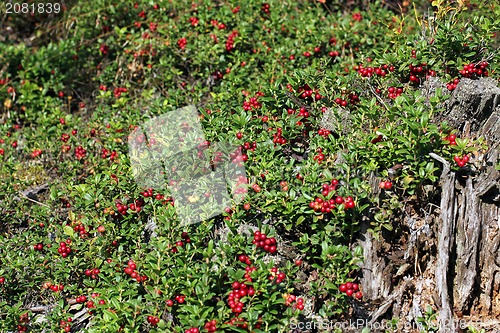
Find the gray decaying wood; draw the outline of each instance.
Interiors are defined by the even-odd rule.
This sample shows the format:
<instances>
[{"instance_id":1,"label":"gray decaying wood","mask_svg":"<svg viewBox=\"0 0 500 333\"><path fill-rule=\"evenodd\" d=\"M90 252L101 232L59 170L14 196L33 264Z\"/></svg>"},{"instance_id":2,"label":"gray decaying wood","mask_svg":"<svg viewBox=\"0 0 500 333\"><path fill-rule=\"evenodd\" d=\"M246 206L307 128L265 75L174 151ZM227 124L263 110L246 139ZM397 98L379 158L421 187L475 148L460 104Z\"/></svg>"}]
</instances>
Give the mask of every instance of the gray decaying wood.
<instances>
[{"instance_id":1,"label":"gray decaying wood","mask_svg":"<svg viewBox=\"0 0 500 333\"><path fill-rule=\"evenodd\" d=\"M457 259L456 266L455 286L454 291L455 307L461 311L465 311L470 307L478 273L479 244L479 240L481 229L481 219L479 215L480 202L479 198L475 192L473 185L472 178L468 178L463 193L459 198L458 207L459 205L459 213L457 229L456 254Z\"/></svg>"},{"instance_id":2,"label":"gray decaying wood","mask_svg":"<svg viewBox=\"0 0 500 333\"><path fill-rule=\"evenodd\" d=\"M451 172L449 163L438 155L431 153L431 157L437 160L443 164L443 171L440 178L442 190L440 207L441 211L441 222L437 244L437 262L435 270L435 277L437 293L439 298L440 306L439 321L445 323L452 322L453 316L449 292L450 287L448 282L449 278L450 258L450 250L454 241L455 223L455 197L454 193L455 189L455 174Z\"/></svg>"},{"instance_id":3,"label":"gray decaying wood","mask_svg":"<svg viewBox=\"0 0 500 333\"><path fill-rule=\"evenodd\" d=\"M483 137L488 148L470 153L470 163L459 171L452 171L448 161L435 154L430 155L444 166L440 179L440 187L434 196L440 196L440 202L422 203L421 216L415 211L402 212L403 242L395 244L395 231L377 239L368 232L369 221L361 221L362 237L360 242L364 250L365 260L362 267L361 284L365 300L373 305L371 320L376 321L382 318L398 318L402 323L414 322L417 317L422 317L427 304L439 311L440 323L461 320L477 321L476 328L484 328L487 333L500 332L500 219L500 172L494 168L499 164L500 148L500 91L495 80L488 79L471 80L463 79L448 101L443 105L445 109L434 122L438 124L444 121L460 132L456 136L472 140ZM434 82L424 94L431 96L440 82ZM459 332L449 326L440 328L441 332ZM411 287L401 288L408 280L412 280ZM374 194L378 194L374 181ZM486 323L496 320L493 326ZM394 249L400 246L399 252Z\"/></svg>"},{"instance_id":4,"label":"gray decaying wood","mask_svg":"<svg viewBox=\"0 0 500 333\"><path fill-rule=\"evenodd\" d=\"M497 87L497 83L494 79L486 78L478 80L472 80L467 78L463 78L458 85L456 90L447 104L448 106L446 112L442 114L444 118L441 120L445 120L453 127L462 130L467 121L471 122L470 130L476 133L479 129L491 115L495 106L500 105L500 88Z\"/></svg>"}]
</instances>

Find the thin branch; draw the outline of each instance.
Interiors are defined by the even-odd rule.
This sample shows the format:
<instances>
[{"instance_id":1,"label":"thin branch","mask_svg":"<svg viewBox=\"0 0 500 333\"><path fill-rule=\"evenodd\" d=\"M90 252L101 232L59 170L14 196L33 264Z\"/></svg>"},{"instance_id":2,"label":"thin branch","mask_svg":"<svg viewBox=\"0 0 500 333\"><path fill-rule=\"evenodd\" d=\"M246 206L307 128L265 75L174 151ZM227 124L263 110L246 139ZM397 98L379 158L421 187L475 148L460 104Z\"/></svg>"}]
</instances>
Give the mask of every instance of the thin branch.
<instances>
[{"instance_id":1,"label":"thin branch","mask_svg":"<svg viewBox=\"0 0 500 333\"><path fill-rule=\"evenodd\" d=\"M32 202L46 207L50 207L49 205L45 204L31 198L29 198L29 197L22 193L20 194L22 198L26 199Z\"/></svg>"},{"instance_id":2,"label":"thin branch","mask_svg":"<svg viewBox=\"0 0 500 333\"><path fill-rule=\"evenodd\" d=\"M377 94L372 85L368 84L369 88L372 93L377 99L385 108L385 109L389 111L389 108L382 98Z\"/></svg>"}]
</instances>

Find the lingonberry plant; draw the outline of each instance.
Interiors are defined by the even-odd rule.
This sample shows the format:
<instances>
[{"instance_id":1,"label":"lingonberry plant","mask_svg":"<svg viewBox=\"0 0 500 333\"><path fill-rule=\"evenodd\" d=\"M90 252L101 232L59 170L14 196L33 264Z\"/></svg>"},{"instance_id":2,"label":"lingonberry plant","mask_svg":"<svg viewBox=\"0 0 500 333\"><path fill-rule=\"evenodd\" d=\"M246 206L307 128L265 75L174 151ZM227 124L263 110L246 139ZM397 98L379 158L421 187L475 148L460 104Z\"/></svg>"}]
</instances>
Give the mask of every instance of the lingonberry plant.
<instances>
[{"instance_id":1,"label":"lingonberry plant","mask_svg":"<svg viewBox=\"0 0 500 333\"><path fill-rule=\"evenodd\" d=\"M59 14L19 14L0 21L5 36L0 43L0 99L3 105L0 126L0 332L286 332L292 320L347 318L354 303L367 301L357 271L364 254L357 244L360 221L371 217L373 234L392 228L404 201L438 180L440 167L428 154L434 151L453 163L453 171L466 173L479 165L474 152L484 144L478 140L457 135L457 129L434 121L448 95L465 79L498 78L499 5L473 6L481 1L471 0L456 8L438 2L416 1L414 8L400 0L400 12L381 0L351 8L342 1L248 1L236 7L233 2L144 0L130 1L98 0L63 6ZM197 224L181 226L174 193L180 191L175 179L143 187L135 181L129 147L129 135L149 120L189 104L196 104L204 138L196 142L195 154L200 160L214 142L228 142L236 147L227 162L245 167L246 174L237 179L238 194L246 195L241 202L232 201L220 213ZM168 154L165 141L151 134L134 142ZM207 186L187 199L196 207L204 199L217 200L214 189ZM419 88L435 78L446 86L428 99ZM215 153L207 170L226 161ZM176 130L189 134L193 128L186 123Z\"/></svg>"}]
</instances>

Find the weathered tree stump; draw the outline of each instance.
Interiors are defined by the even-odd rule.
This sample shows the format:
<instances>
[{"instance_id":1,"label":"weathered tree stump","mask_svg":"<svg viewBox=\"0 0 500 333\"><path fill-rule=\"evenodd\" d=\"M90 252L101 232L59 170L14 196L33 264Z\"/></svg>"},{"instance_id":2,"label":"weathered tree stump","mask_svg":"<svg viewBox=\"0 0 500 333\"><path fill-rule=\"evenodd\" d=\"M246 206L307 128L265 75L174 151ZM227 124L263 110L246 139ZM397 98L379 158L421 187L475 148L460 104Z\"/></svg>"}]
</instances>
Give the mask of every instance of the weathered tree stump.
<instances>
[{"instance_id":1,"label":"weathered tree stump","mask_svg":"<svg viewBox=\"0 0 500 333\"><path fill-rule=\"evenodd\" d=\"M472 154L470 169L452 172L448 161L435 154L430 155L443 166L438 192L439 201L429 203L430 211L417 217L403 216L400 222L408 231L403 236L402 251L393 251L396 234L390 234L377 240L366 230L369 222L362 222L363 237L361 241L365 254L361 282L366 299L377 305L372 311L371 322L382 319L398 318L403 322L415 322L417 317L422 317L427 305L431 305L438 313L440 332L460 332L464 322L468 322L477 329L483 329L487 332L500 332L500 172L494 167L499 163L500 127L500 91L495 80L489 79L470 80L464 78L445 104L446 108L435 121L440 122L444 121L460 131L462 138L484 138L488 146L487 151L477 151ZM396 261L387 257L399 255ZM407 265L400 265L401 260L406 261Z\"/></svg>"}]
</instances>

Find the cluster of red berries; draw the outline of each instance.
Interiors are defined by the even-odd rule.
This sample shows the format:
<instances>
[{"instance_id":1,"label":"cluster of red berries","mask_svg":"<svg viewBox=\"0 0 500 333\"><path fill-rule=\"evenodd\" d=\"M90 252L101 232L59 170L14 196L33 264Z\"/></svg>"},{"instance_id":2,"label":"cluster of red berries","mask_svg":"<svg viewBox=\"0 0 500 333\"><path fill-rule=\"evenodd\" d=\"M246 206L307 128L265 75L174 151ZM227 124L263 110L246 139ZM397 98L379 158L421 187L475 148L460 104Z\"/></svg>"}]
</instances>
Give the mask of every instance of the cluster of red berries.
<instances>
[{"instance_id":1,"label":"cluster of red berries","mask_svg":"<svg viewBox=\"0 0 500 333\"><path fill-rule=\"evenodd\" d=\"M276 143L283 145L287 143L287 141L282 135L282 128L276 128L277 132L274 134L273 135L273 141L276 145Z\"/></svg>"},{"instance_id":2,"label":"cluster of red berries","mask_svg":"<svg viewBox=\"0 0 500 333\"><path fill-rule=\"evenodd\" d=\"M243 311L244 303L241 302L241 299L246 296L251 296L255 295L255 289L251 286L246 285L245 283L241 283L237 281L232 283L232 290L228 296L228 304L234 314L238 315Z\"/></svg>"},{"instance_id":3,"label":"cluster of red berries","mask_svg":"<svg viewBox=\"0 0 500 333\"><path fill-rule=\"evenodd\" d=\"M103 43L100 46L100 52L104 55L106 55L107 54L109 50L109 46Z\"/></svg>"},{"instance_id":4,"label":"cluster of red berries","mask_svg":"<svg viewBox=\"0 0 500 333\"><path fill-rule=\"evenodd\" d=\"M456 135L452 134L450 134L444 138L444 141L448 141L449 142L448 144L453 146L456 145L456 137L457 139Z\"/></svg>"},{"instance_id":5,"label":"cluster of red berries","mask_svg":"<svg viewBox=\"0 0 500 333\"><path fill-rule=\"evenodd\" d=\"M304 302L303 298L296 298L296 296L294 295L289 295L285 300L285 306L288 306L293 305L297 309L301 311L304 310ZM295 302L296 300L296 304L293 304Z\"/></svg>"},{"instance_id":6,"label":"cluster of red berries","mask_svg":"<svg viewBox=\"0 0 500 333\"><path fill-rule=\"evenodd\" d=\"M251 143L247 142L244 142L243 146L241 147L246 150L255 151L255 150L257 146L257 142L255 141Z\"/></svg>"},{"instance_id":7,"label":"cluster of red berries","mask_svg":"<svg viewBox=\"0 0 500 333\"><path fill-rule=\"evenodd\" d=\"M254 266L251 266L249 263L248 266L245 267L245 272L244 277L248 282L252 282L251 273L257 270L258 269Z\"/></svg>"},{"instance_id":8,"label":"cluster of red berries","mask_svg":"<svg viewBox=\"0 0 500 333\"><path fill-rule=\"evenodd\" d=\"M194 327L192 328L188 328L190 329L185 330L185 333L198 333L201 331L198 328Z\"/></svg>"},{"instance_id":9,"label":"cluster of red berries","mask_svg":"<svg viewBox=\"0 0 500 333\"><path fill-rule=\"evenodd\" d=\"M31 152L31 157L34 158L35 158L41 155L42 154L42 150L40 149L34 149L32 153Z\"/></svg>"},{"instance_id":10,"label":"cluster of red berries","mask_svg":"<svg viewBox=\"0 0 500 333\"><path fill-rule=\"evenodd\" d=\"M27 330L27 326L25 326L29 321L29 317L28 313L23 313L25 314L21 314L19 318L19 323L21 323L17 325L18 332L26 332Z\"/></svg>"},{"instance_id":11,"label":"cluster of red berries","mask_svg":"<svg viewBox=\"0 0 500 333\"><path fill-rule=\"evenodd\" d=\"M199 22L199 19L195 17L191 17L190 16L189 21L191 25L191 26L195 27L198 26Z\"/></svg>"},{"instance_id":12,"label":"cluster of red berries","mask_svg":"<svg viewBox=\"0 0 500 333\"><path fill-rule=\"evenodd\" d=\"M59 285L55 284L53 284L49 282L49 287L47 288L49 288L54 292L58 292L64 290L64 285L60 284Z\"/></svg>"},{"instance_id":13,"label":"cluster of red berries","mask_svg":"<svg viewBox=\"0 0 500 333\"><path fill-rule=\"evenodd\" d=\"M309 207L313 208L315 212L328 213L332 211L335 207L337 205L343 204L344 210L352 209L355 207L355 203L352 197L348 196L344 198L340 196L336 196L336 197L328 200L324 200L320 198L317 198L309 204Z\"/></svg>"},{"instance_id":14,"label":"cluster of red berries","mask_svg":"<svg viewBox=\"0 0 500 333\"><path fill-rule=\"evenodd\" d=\"M394 87L392 86L388 88L388 98L394 99L402 94L403 90L403 88L399 87Z\"/></svg>"},{"instance_id":15,"label":"cluster of red berries","mask_svg":"<svg viewBox=\"0 0 500 333\"><path fill-rule=\"evenodd\" d=\"M249 268L251 264L251 261L249 257L250 256L244 255L246 254L242 254L238 256L238 259L240 262L245 264L248 265ZM247 276L244 277L247 278ZM249 282L251 282L250 280Z\"/></svg>"},{"instance_id":16,"label":"cluster of red berries","mask_svg":"<svg viewBox=\"0 0 500 333\"><path fill-rule=\"evenodd\" d=\"M280 181L279 185L280 185L282 191L286 191L284 192L288 191L289 187L288 188L288 183L285 181Z\"/></svg>"},{"instance_id":17,"label":"cluster of red berries","mask_svg":"<svg viewBox=\"0 0 500 333\"><path fill-rule=\"evenodd\" d=\"M356 21L360 22L362 19L362 15L358 12L353 14L352 13L352 18L355 22Z\"/></svg>"},{"instance_id":18,"label":"cluster of red berries","mask_svg":"<svg viewBox=\"0 0 500 333\"><path fill-rule=\"evenodd\" d=\"M85 306L89 309L95 308L95 304L94 302L89 300L90 301L86 302ZM90 312L91 314L93 313L91 312Z\"/></svg>"},{"instance_id":19,"label":"cluster of red berries","mask_svg":"<svg viewBox=\"0 0 500 333\"><path fill-rule=\"evenodd\" d=\"M74 151L75 157L78 159L82 159L86 157L87 151L81 146L79 146L75 148L75 153Z\"/></svg>"},{"instance_id":20,"label":"cluster of red berries","mask_svg":"<svg viewBox=\"0 0 500 333\"><path fill-rule=\"evenodd\" d=\"M414 67L411 63L409 66L410 73L409 77L409 81L418 84L421 82L422 78L427 78L431 76L436 76L436 72L433 70L427 68L427 63L422 63ZM415 55L416 50L412 50L412 58L414 54Z\"/></svg>"},{"instance_id":21,"label":"cluster of red berries","mask_svg":"<svg viewBox=\"0 0 500 333\"><path fill-rule=\"evenodd\" d=\"M73 226L73 230L78 233L79 233L80 237L83 238L87 236L88 236L88 232L85 227L82 223L79 223Z\"/></svg>"},{"instance_id":22,"label":"cluster of red berries","mask_svg":"<svg viewBox=\"0 0 500 333\"><path fill-rule=\"evenodd\" d=\"M100 91L107 91L107 87L104 85L100 85L99 88Z\"/></svg>"},{"instance_id":23,"label":"cluster of red berries","mask_svg":"<svg viewBox=\"0 0 500 333\"><path fill-rule=\"evenodd\" d=\"M229 156L232 162L233 163L239 165L239 166L243 164L242 163L247 161L248 159L248 155L243 153L242 152L243 148L240 146L236 148L236 150L231 153L230 156ZM221 161L219 159L215 161L217 162Z\"/></svg>"},{"instance_id":24,"label":"cluster of red berries","mask_svg":"<svg viewBox=\"0 0 500 333\"><path fill-rule=\"evenodd\" d=\"M64 258L66 258L72 251L70 247L67 243L68 242L60 242L58 250L58 253Z\"/></svg>"},{"instance_id":25,"label":"cluster of red berries","mask_svg":"<svg viewBox=\"0 0 500 333\"><path fill-rule=\"evenodd\" d=\"M303 99L313 99L318 100L322 99L321 93L320 95L318 91L319 90L314 90L307 84L305 84L297 89L297 92L300 93L299 97Z\"/></svg>"},{"instance_id":26,"label":"cluster of red berries","mask_svg":"<svg viewBox=\"0 0 500 333\"><path fill-rule=\"evenodd\" d=\"M274 267L270 269L271 274L268 278L269 281L273 281L277 284L280 284L286 277L285 273L281 272L278 272L278 271L277 267Z\"/></svg>"},{"instance_id":27,"label":"cluster of red berries","mask_svg":"<svg viewBox=\"0 0 500 333\"><path fill-rule=\"evenodd\" d=\"M226 42L225 47L227 52L229 52L233 50L234 48L234 40L239 34L237 30L233 30L229 35Z\"/></svg>"},{"instance_id":28,"label":"cluster of red berries","mask_svg":"<svg viewBox=\"0 0 500 333\"><path fill-rule=\"evenodd\" d=\"M163 200L164 198L164 196L162 194L158 193L154 194L154 189L152 188L148 188L148 189L142 192L141 193L142 196L146 198L150 197L154 197L157 200ZM169 197L168 201L172 200ZM169 185L174 185L172 184L171 184Z\"/></svg>"},{"instance_id":29,"label":"cluster of red berries","mask_svg":"<svg viewBox=\"0 0 500 333\"><path fill-rule=\"evenodd\" d=\"M314 160L318 162L318 164L321 164L325 157L325 154L324 156L322 148L319 148L316 150L318 154L313 157Z\"/></svg>"},{"instance_id":30,"label":"cluster of red berries","mask_svg":"<svg viewBox=\"0 0 500 333\"><path fill-rule=\"evenodd\" d=\"M98 268L95 268L91 269L86 269L84 272L85 276L90 277L93 279L96 279L100 273L100 270Z\"/></svg>"},{"instance_id":31,"label":"cluster of red berries","mask_svg":"<svg viewBox=\"0 0 500 333\"><path fill-rule=\"evenodd\" d=\"M250 111L254 109L258 109L263 105L259 102L258 101L258 96L254 97L251 97L247 102L246 100L243 104L243 109L246 111Z\"/></svg>"},{"instance_id":32,"label":"cluster of red berries","mask_svg":"<svg viewBox=\"0 0 500 333\"><path fill-rule=\"evenodd\" d=\"M118 211L121 215L126 215L128 210L130 209L133 212L139 213L142 209L143 204L144 204L143 200L137 200L133 203L128 204L130 205L123 204L120 202L116 202L115 205Z\"/></svg>"},{"instance_id":33,"label":"cluster of red berries","mask_svg":"<svg viewBox=\"0 0 500 333\"><path fill-rule=\"evenodd\" d=\"M226 29L226 25L224 23L220 23L216 20L211 20L212 25L216 27L220 30L222 30Z\"/></svg>"},{"instance_id":34,"label":"cluster of red berries","mask_svg":"<svg viewBox=\"0 0 500 333\"><path fill-rule=\"evenodd\" d=\"M359 291L359 285L356 283L346 282L348 283L342 284L339 287L339 291L344 293L349 297L353 297L353 296L358 299L361 299L363 295L361 291Z\"/></svg>"},{"instance_id":35,"label":"cluster of red berries","mask_svg":"<svg viewBox=\"0 0 500 333\"><path fill-rule=\"evenodd\" d=\"M469 160L469 156L467 155L462 156L464 157L454 156L454 160L460 168L466 165L466 162L467 164Z\"/></svg>"},{"instance_id":36,"label":"cluster of red berries","mask_svg":"<svg viewBox=\"0 0 500 333\"><path fill-rule=\"evenodd\" d=\"M336 57L337 57L341 54L337 51L329 51L328 55L333 58Z\"/></svg>"},{"instance_id":37,"label":"cluster of red berries","mask_svg":"<svg viewBox=\"0 0 500 333\"><path fill-rule=\"evenodd\" d=\"M277 249L276 244L276 239L273 237L268 238L266 234L261 232L257 230L257 231L254 232L254 238L252 242L252 244L256 244L257 248L261 248L266 252L268 252L272 254L276 253Z\"/></svg>"},{"instance_id":38,"label":"cluster of red berries","mask_svg":"<svg viewBox=\"0 0 500 333\"><path fill-rule=\"evenodd\" d=\"M263 5L262 3L261 10L262 12L266 14L268 14L270 11L270 5L266 3L264 3Z\"/></svg>"},{"instance_id":39,"label":"cluster of red berries","mask_svg":"<svg viewBox=\"0 0 500 333\"><path fill-rule=\"evenodd\" d=\"M115 97L115 98L119 98L120 97L122 93L126 93L127 92L127 88L122 87L118 87L114 89L113 93Z\"/></svg>"},{"instance_id":40,"label":"cluster of red berries","mask_svg":"<svg viewBox=\"0 0 500 333\"><path fill-rule=\"evenodd\" d=\"M223 73L221 71L217 70L212 73L212 76L214 80L222 80L223 78Z\"/></svg>"},{"instance_id":41,"label":"cluster of red berries","mask_svg":"<svg viewBox=\"0 0 500 333\"><path fill-rule=\"evenodd\" d=\"M486 69L488 65L488 62L484 61L477 63L476 64L472 63L467 64L463 66L463 69L459 71L462 76L468 78L472 78L476 76L482 76L487 77L489 74L487 69Z\"/></svg>"},{"instance_id":42,"label":"cluster of red berries","mask_svg":"<svg viewBox=\"0 0 500 333\"><path fill-rule=\"evenodd\" d=\"M39 244L35 244L33 247L35 251L42 251L43 249L43 244L41 243L37 243Z\"/></svg>"},{"instance_id":43,"label":"cluster of red berries","mask_svg":"<svg viewBox=\"0 0 500 333\"><path fill-rule=\"evenodd\" d=\"M177 295L176 294L175 299L179 304L183 304L185 301L185 296L183 295ZM167 300L167 305L167 306L171 306L173 305L173 302L172 303L172 305L168 305L170 304L168 301L172 301L170 300Z\"/></svg>"},{"instance_id":44,"label":"cluster of red berries","mask_svg":"<svg viewBox=\"0 0 500 333\"><path fill-rule=\"evenodd\" d=\"M450 91L451 91L455 90L457 86L460 81L460 79L459 78L455 78L454 80L446 84L447 89Z\"/></svg>"},{"instance_id":45,"label":"cluster of red berries","mask_svg":"<svg viewBox=\"0 0 500 333\"><path fill-rule=\"evenodd\" d=\"M149 322L152 326L156 326L159 322L161 320L157 317L153 316L148 316L147 318L148 324Z\"/></svg>"},{"instance_id":46,"label":"cluster of red berries","mask_svg":"<svg viewBox=\"0 0 500 333\"><path fill-rule=\"evenodd\" d=\"M135 262L133 260L129 260L127 264L127 267L124 268L124 273L128 275L135 280L140 283L145 281L147 280L147 276L145 275L139 275L139 273L135 270L137 270L137 266Z\"/></svg>"},{"instance_id":47,"label":"cluster of red berries","mask_svg":"<svg viewBox=\"0 0 500 333\"><path fill-rule=\"evenodd\" d=\"M334 209L336 205L344 204L344 210L351 209L355 208L355 203L352 197L348 196L344 198L341 196L336 196L328 200L317 197L317 198L309 203L309 207L313 209L316 212L326 213L330 213ZM330 192L335 192L339 183L337 179L333 179L330 184L326 183L322 185L321 195L324 197L328 196Z\"/></svg>"},{"instance_id":48,"label":"cluster of red berries","mask_svg":"<svg viewBox=\"0 0 500 333\"><path fill-rule=\"evenodd\" d=\"M308 118L310 114L309 113L304 107L300 107L298 115L299 117ZM296 112L292 109L288 109L291 110L294 112ZM288 112L289 114L291 113L289 112Z\"/></svg>"},{"instance_id":49,"label":"cluster of red berries","mask_svg":"<svg viewBox=\"0 0 500 333\"><path fill-rule=\"evenodd\" d=\"M71 330L71 322L74 320L70 317L65 320L61 320L60 323L60 328L64 330L64 332L70 332Z\"/></svg>"},{"instance_id":50,"label":"cluster of red berries","mask_svg":"<svg viewBox=\"0 0 500 333\"><path fill-rule=\"evenodd\" d=\"M350 104L355 105L360 102L359 96L357 94L353 92L348 95L349 101Z\"/></svg>"},{"instance_id":51,"label":"cluster of red berries","mask_svg":"<svg viewBox=\"0 0 500 333\"><path fill-rule=\"evenodd\" d=\"M216 332L217 329L216 324L216 320L214 319L210 321L206 323L205 322L204 328L208 331L206 332L210 333Z\"/></svg>"},{"instance_id":52,"label":"cluster of red berries","mask_svg":"<svg viewBox=\"0 0 500 333\"><path fill-rule=\"evenodd\" d=\"M178 248L181 248L185 246L185 243L190 243L191 241L187 232L182 232L181 235L181 239L182 237L183 241L177 241L171 250L173 254L178 252Z\"/></svg>"},{"instance_id":53,"label":"cluster of red berries","mask_svg":"<svg viewBox=\"0 0 500 333\"><path fill-rule=\"evenodd\" d=\"M379 184L379 188L387 190L391 190L393 186L392 182L390 181L381 181Z\"/></svg>"},{"instance_id":54,"label":"cluster of red berries","mask_svg":"<svg viewBox=\"0 0 500 333\"><path fill-rule=\"evenodd\" d=\"M393 65L389 67L389 66L385 64L380 67L365 67L361 64L357 66L357 72L363 77L370 77L374 75L381 76L379 77L384 77L387 75L388 71L393 71L394 69Z\"/></svg>"},{"instance_id":55,"label":"cluster of red berries","mask_svg":"<svg viewBox=\"0 0 500 333\"><path fill-rule=\"evenodd\" d=\"M180 38L177 42L178 47L182 50L184 50L187 44L187 39L185 37L181 37L183 38Z\"/></svg>"},{"instance_id":56,"label":"cluster of red berries","mask_svg":"<svg viewBox=\"0 0 500 333\"><path fill-rule=\"evenodd\" d=\"M81 296L76 297L75 301L77 302L75 303L83 303L87 301L87 297L85 295L81 295Z\"/></svg>"},{"instance_id":57,"label":"cluster of red berries","mask_svg":"<svg viewBox=\"0 0 500 333\"><path fill-rule=\"evenodd\" d=\"M118 153L115 150L111 151L108 150L104 148L102 148L101 153L101 158L104 159L108 158L108 156L110 160L113 160L117 158L118 157Z\"/></svg>"},{"instance_id":58,"label":"cluster of red berries","mask_svg":"<svg viewBox=\"0 0 500 333\"><path fill-rule=\"evenodd\" d=\"M348 102L346 102L348 101L341 98L336 98L335 101L336 104L342 106L342 107L346 107Z\"/></svg>"}]
</instances>

